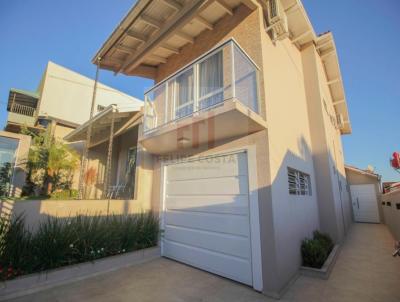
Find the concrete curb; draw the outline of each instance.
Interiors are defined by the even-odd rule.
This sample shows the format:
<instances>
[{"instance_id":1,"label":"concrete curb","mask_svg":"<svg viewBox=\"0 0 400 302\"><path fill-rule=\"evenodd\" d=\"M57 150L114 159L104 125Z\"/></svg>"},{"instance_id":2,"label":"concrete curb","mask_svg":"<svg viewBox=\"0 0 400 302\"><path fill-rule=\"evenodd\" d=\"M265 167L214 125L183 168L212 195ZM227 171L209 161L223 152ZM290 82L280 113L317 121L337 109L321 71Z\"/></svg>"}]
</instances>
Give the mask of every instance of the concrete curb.
<instances>
[{"instance_id":1,"label":"concrete curb","mask_svg":"<svg viewBox=\"0 0 400 302\"><path fill-rule=\"evenodd\" d=\"M30 294L61 285L86 279L97 275L149 261L160 257L160 247L155 247L99 259L93 262L87 262L55 269L45 272L32 274L20 277L16 279L0 283L0 301L5 301L14 298Z\"/></svg>"},{"instance_id":2,"label":"concrete curb","mask_svg":"<svg viewBox=\"0 0 400 302\"><path fill-rule=\"evenodd\" d=\"M326 280L327 279L328 279L331 272L332 271L338 257L340 251L340 247L339 245L335 245L325 262L321 269L314 268L302 266L300 268L300 274L305 276L317 278Z\"/></svg>"}]
</instances>

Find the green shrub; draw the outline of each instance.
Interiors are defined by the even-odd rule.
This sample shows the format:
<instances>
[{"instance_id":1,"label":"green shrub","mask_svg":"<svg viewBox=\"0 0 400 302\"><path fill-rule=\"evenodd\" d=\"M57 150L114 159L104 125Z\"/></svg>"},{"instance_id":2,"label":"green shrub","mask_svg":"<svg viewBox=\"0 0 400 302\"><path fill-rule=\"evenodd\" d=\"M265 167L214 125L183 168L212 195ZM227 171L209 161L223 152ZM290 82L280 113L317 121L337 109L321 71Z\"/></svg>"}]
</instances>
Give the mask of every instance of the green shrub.
<instances>
[{"instance_id":1,"label":"green shrub","mask_svg":"<svg viewBox=\"0 0 400 302\"><path fill-rule=\"evenodd\" d=\"M99 216L80 216L65 218L58 218L50 217L40 224L36 232L32 232L25 227L23 216L16 217L9 222L5 219L0 219L0 278L6 280L22 274L37 272L77 263L94 260L100 258L149 247L157 246L159 231L159 220L152 212L146 214Z\"/></svg>"},{"instance_id":2,"label":"green shrub","mask_svg":"<svg viewBox=\"0 0 400 302\"><path fill-rule=\"evenodd\" d=\"M329 254L332 250L334 246L333 239L332 241L331 237L327 234L322 233L317 230L316 229L313 233L313 238L321 243L327 251L328 253Z\"/></svg>"},{"instance_id":3,"label":"green shrub","mask_svg":"<svg viewBox=\"0 0 400 302\"><path fill-rule=\"evenodd\" d=\"M306 266L316 268L321 268L328 257L334 246L333 242L329 235L321 233L318 231L314 231L313 235L313 239L305 239L302 241L301 250L303 266Z\"/></svg>"}]
</instances>

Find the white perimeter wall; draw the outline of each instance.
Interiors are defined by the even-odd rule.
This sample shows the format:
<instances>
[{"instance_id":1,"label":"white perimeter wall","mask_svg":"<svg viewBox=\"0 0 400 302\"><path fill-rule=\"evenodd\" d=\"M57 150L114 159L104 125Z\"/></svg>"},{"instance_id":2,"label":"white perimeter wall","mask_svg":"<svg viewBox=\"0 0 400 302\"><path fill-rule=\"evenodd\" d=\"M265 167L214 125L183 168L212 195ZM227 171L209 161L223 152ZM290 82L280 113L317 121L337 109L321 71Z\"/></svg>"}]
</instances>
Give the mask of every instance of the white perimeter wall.
<instances>
[{"instance_id":1,"label":"white perimeter wall","mask_svg":"<svg viewBox=\"0 0 400 302\"><path fill-rule=\"evenodd\" d=\"M386 205L381 204L380 207L382 207L384 219L385 224L388 226L392 234L397 241L400 241L400 209L397 209L397 204L400 204L400 190L394 192L388 193L382 195L382 201ZM390 201L390 205L386 203Z\"/></svg>"}]
</instances>

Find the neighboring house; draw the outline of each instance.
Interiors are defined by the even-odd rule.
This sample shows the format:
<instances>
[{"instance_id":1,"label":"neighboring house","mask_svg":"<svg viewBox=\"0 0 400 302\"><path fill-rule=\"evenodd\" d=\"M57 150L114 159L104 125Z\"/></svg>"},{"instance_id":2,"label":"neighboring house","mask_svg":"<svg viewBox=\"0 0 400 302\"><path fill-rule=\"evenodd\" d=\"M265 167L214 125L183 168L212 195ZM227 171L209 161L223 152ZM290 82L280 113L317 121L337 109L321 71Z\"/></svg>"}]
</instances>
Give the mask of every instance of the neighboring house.
<instances>
[{"instance_id":1,"label":"neighboring house","mask_svg":"<svg viewBox=\"0 0 400 302\"><path fill-rule=\"evenodd\" d=\"M88 163L84 178L85 180L84 195L86 199L104 199L108 197L116 199L134 199L135 195L138 129L138 125L141 121L141 112L142 102L137 101L127 105L110 105L92 119L79 127L64 138L66 141L75 142L85 140L89 126L91 127L91 139L88 152ZM142 188L140 193L143 194L145 183L141 183ZM143 179L145 172L141 172L141 179ZM142 170L145 168L142 163L140 169ZM147 190L151 189L150 185Z\"/></svg>"},{"instance_id":2,"label":"neighboring house","mask_svg":"<svg viewBox=\"0 0 400 302\"><path fill-rule=\"evenodd\" d=\"M163 232L161 242L162 255L246 284L271 296L278 296L298 273L301 262L300 243L316 229L329 233L336 242L341 242L352 222L350 197L347 190L341 135L352 133L335 44L331 33L316 35L301 2L297 0L267 1L245 0L173 0L139 0L103 45L92 61L102 68L127 75L152 78L156 85L146 92L144 108L140 111L136 108L124 115L116 108L87 122L99 127L104 124L104 133L99 128L94 144L101 142L106 148L100 152L108 173L116 173L118 160L104 159L104 154L111 155L115 130L110 121L113 116L124 124L129 119L133 120L135 134L131 134L130 143L138 147L135 167L135 192L133 196L139 207L160 212ZM68 136L70 141L84 139L86 130L80 127Z\"/></svg>"},{"instance_id":3,"label":"neighboring house","mask_svg":"<svg viewBox=\"0 0 400 302\"><path fill-rule=\"evenodd\" d=\"M94 81L91 79L52 62L48 62L47 66L37 89L33 92L17 89L10 90L7 108L8 114L5 130L11 132L20 133L22 125L25 125L34 131L39 131L46 128L51 124L54 137L61 139L75 128L87 121L90 116L90 111L93 92ZM139 100L100 83L98 85L95 109L95 114L111 104L128 104Z\"/></svg>"},{"instance_id":4,"label":"neighboring house","mask_svg":"<svg viewBox=\"0 0 400 302\"><path fill-rule=\"evenodd\" d=\"M51 135L57 139L62 140L66 135L89 119L94 87L94 80L84 76L52 62L48 62L47 66L39 85L35 92L28 91L17 89L10 90L7 108L8 113L5 130L11 133L20 133L23 126L27 127L32 131L36 132L41 131L51 126ZM117 104L121 106L125 104L129 105L134 103L142 105L144 103L137 99L105 85L98 83L96 101L94 109L94 116L102 111L108 106L112 104ZM83 145L79 142L71 146L81 154ZM79 171L78 169L74 175L73 186L75 187L78 181Z\"/></svg>"},{"instance_id":5,"label":"neighboring house","mask_svg":"<svg viewBox=\"0 0 400 302\"><path fill-rule=\"evenodd\" d=\"M383 194L388 193L392 191L397 190L399 187L400 189L400 182L383 182L382 185L382 192Z\"/></svg>"},{"instance_id":6,"label":"neighboring house","mask_svg":"<svg viewBox=\"0 0 400 302\"><path fill-rule=\"evenodd\" d=\"M8 196L11 197L20 197L25 182L27 170L26 171L27 160L31 138L30 136L3 131L0 131L0 197Z\"/></svg>"},{"instance_id":7,"label":"neighboring house","mask_svg":"<svg viewBox=\"0 0 400 302\"><path fill-rule=\"evenodd\" d=\"M368 169L366 170L347 165L345 167L347 180L351 194L354 219L357 222L379 223L383 221L383 213L381 205L381 198L382 194L381 183L381 176Z\"/></svg>"}]
</instances>

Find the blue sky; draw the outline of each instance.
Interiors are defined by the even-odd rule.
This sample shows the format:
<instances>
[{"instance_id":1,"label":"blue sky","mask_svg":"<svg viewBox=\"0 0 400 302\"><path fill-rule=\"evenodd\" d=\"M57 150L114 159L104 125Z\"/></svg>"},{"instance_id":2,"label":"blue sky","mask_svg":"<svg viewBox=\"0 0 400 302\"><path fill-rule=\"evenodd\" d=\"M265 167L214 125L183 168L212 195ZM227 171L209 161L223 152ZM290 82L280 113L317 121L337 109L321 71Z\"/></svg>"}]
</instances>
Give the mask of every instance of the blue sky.
<instances>
[{"instance_id":1,"label":"blue sky","mask_svg":"<svg viewBox=\"0 0 400 302\"><path fill-rule=\"evenodd\" d=\"M346 162L364 169L370 163L387 180L400 179L400 175L393 171L389 166L389 158L392 152L400 149L399 113L400 109L400 1L396 0L302 0L317 33L331 30L334 34L338 50L353 130L353 134L343 137ZM0 2L0 128L5 125L8 90L12 87L35 91L48 60L50 60L90 77L94 76L95 69L90 60L97 50L133 4L134 0L57 0L15 0ZM143 98L143 92L152 85L151 81L135 77L115 76L110 72L102 71L100 81L139 98Z\"/></svg>"}]
</instances>

